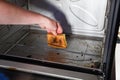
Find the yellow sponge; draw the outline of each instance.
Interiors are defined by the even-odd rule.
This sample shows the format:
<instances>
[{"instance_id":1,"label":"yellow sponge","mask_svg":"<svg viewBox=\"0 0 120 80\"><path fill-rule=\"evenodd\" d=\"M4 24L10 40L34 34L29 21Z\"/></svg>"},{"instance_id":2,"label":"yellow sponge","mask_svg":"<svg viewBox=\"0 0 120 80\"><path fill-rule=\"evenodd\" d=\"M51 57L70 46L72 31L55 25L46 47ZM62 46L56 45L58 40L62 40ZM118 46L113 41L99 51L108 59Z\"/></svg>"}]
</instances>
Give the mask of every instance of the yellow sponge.
<instances>
[{"instance_id":1,"label":"yellow sponge","mask_svg":"<svg viewBox=\"0 0 120 80\"><path fill-rule=\"evenodd\" d=\"M52 34L47 34L48 46L50 46L54 48L66 48L67 46L67 44L65 34L59 34L56 36L55 36Z\"/></svg>"}]
</instances>

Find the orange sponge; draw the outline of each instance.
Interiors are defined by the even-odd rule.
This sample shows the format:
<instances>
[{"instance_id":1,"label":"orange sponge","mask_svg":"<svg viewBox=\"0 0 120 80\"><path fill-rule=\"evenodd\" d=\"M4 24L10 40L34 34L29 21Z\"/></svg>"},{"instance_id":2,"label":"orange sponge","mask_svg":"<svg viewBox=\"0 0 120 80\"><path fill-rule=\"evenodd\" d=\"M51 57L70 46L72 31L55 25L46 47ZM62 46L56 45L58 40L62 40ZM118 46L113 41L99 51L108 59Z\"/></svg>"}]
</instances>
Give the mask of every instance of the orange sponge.
<instances>
[{"instance_id":1,"label":"orange sponge","mask_svg":"<svg viewBox=\"0 0 120 80\"><path fill-rule=\"evenodd\" d=\"M52 34L47 34L48 46L50 46L54 48L66 48L67 46L67 44L65 34L59 34L56 36L55 36Z\"/></svg>"}]
</instances>

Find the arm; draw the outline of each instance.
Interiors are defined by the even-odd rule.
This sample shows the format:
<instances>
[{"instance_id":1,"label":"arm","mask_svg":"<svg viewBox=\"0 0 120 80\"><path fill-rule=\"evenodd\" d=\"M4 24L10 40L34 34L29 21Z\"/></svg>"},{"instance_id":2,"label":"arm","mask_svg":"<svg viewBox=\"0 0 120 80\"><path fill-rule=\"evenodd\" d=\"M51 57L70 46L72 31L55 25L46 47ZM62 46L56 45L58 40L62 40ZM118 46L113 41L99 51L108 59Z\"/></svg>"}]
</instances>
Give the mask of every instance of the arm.
<instances>
[{"instance_id":1,"label":"arm","mask_svg":"<svg viewBox=\"0 0 120 80\"><path fill-rule=\"evenodd\" d=\"M0 24L38 24L40 27L45 29L49 32L53 33L55 35L58 33L62 33L63 30L62 29L61 25L57 22L43 15L30 11L24 9L15 5L9 3L3 0L0 0Z\"/></svg>"}]
</instances>

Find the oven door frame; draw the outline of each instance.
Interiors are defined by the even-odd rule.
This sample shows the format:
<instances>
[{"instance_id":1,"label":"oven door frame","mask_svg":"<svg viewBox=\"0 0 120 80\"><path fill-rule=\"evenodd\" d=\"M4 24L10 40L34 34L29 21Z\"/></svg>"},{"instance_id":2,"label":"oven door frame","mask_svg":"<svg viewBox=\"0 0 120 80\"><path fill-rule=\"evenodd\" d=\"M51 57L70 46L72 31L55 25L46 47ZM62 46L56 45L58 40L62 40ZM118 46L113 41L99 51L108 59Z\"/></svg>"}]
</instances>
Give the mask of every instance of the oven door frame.
<instances>
[{"instance_id":1,"label":"oven door frame","mask_svg":"<svg viewBox=\"0 0 120 80\"><path fill-rule=\"evenodd\" d=\"M108 21L109 19L108 23L108 27L106 28L108 28L106 32L107 33L105 41L105 45L104 48L105 48L104 52L103 67L103 72L105 76L105 80L111 80L112 67L114 59L115 54L115 50L117 38L119 28L120 16L120 0L111 0L111 5L110 12L108 16Z\"/></svg>"}]
</instances>

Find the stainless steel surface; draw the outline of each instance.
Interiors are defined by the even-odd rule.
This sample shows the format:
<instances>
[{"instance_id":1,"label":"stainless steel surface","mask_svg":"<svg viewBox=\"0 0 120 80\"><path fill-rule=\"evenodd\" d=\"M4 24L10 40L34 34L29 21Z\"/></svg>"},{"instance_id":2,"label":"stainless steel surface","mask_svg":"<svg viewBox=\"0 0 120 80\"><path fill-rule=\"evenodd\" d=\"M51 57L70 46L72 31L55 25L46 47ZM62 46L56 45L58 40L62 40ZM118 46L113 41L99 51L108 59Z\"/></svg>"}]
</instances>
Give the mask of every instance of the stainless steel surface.
<instances>
[{"instance_id":1,"label":"stainless steel surface","mask_svg":"<svg viewBox=\"0 0 120 80\"><path fill-rule=\"evenodd\" d=\"M1 77L1 75L6 77L7 79L8 80L67 80L69 79L65 79L53 77L39 74L35 74L21 71L16 70L12 70L3 68L0 67L0 73L1 71L0 75ZM3 79L2 78L2 80L3 80Z\"/></svg>"},{"instance_id":2,"label":"stainless steel surface","mask_svg":"<svg viewBox=\"0 0 120 80\"><path fill-rule=\"evenodd\" d=\"M37 30L30 30L28 35L27 35L21 40L15 44L14 43L14 47L10 48L11 49L5 51L4 54L6 54L18 56L28 58L39 60L46 60L48 61L60 63L68 65L91 68L95 68L99 69L101 64L102 54L102 37L101 39L97 38L98 39L93 38L89 38L84 36L76 35L67 35L67 41L68 45L66 49L58 49L52 48L47 45L47 39L46 32Z\"/></svg>"},{"instance_id":3,"label":"stainless steel surface","mask_svg":"<svg viewBox=\"0 0 120 80\"><path fill-rule=\"evenodd\" d=\"M23 63L8 61L4 60L0 60L0 67L5 68L11 69L12 71L12 69L15 70L15 69L18 70L25 72L33 73L49 76L54 77L61 78L69 80L97 80L100 78L96 75L89 74L77 72L65 70L53 68L41 66L33 65Z\"/></svg>"},{"instance_id":4,"label":"stainless steel surface","mask_svg":"<svg viewBox=\"0 0 120 80\"><path fill-rule=\"evenodd\" d=\"M4 25L0 26L1 27L0 32L3 34L0 34L0 54L6 53L4 52L6 51L18 41L21 37L27 33L28 33L29 29L29 27L28 26L20 25L22 26L18 25L13 25L15 26L11 25Z\"/></svg>"},{"instance_id":5,"label":"stainless steel surface","mask_svg":"<svg viewBox=\"0 0 120 80\"><path fill-rule=\"evenodd\" d=\"M58 20L56 21L60 22L63 27L65 33L69 33L85 35L90 36L104 37L106 27L107 19L106 8L107 10L107 14L109 11L107 4L110 1L108 0L29 0L29 9L36 12L40 13L52 18L53 19Z\"/></svg>"}]
</instances>

